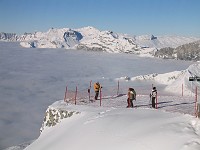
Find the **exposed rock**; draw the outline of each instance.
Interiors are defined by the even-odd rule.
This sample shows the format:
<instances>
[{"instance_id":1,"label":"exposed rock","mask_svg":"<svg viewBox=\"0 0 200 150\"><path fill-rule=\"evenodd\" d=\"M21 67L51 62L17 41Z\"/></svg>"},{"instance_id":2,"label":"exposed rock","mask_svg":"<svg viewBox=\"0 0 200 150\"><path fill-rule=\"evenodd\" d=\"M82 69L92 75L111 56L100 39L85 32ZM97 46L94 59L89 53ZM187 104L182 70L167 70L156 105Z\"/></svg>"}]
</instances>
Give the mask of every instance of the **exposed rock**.
<instances>
[{"instance_id":1,"label":"exposed rock","mask_svg":"<svg viewBox=\"0 0 200 150\"><path fill-rule=\"evenodd\" d=\"M79 114L79 112L73 111L69 111L58 109L54 109L48 108L45 114L44 120L41 129L40 127L40 132L42 132L45 128L52 127L56 125L62 121L60 120L70 117L75 114Z\"/></svg>"},{"instance_id":2,"label":"exposed rock","mask_svg":"<svg viewBox=\"0 0 200 150\"><path fill-rule=\"evenodd\" d=\"M167 48L163 48L158 51L155 52L155 56L160 58L169 59L174 59L175 58L174 53L174 48L168 47Z\"/></svg>"},{"instance_id":3,"label":"exposed rock","mask_svg":"<svg viewBox=\"0 0 200 150\"><path fill-rule=\"evenodd\" d=\"M187 44L182 45L176 48L172 48L168 47L167 48L163 48L156 52L155 55L157 57L171 59L176 59L194 61L199 61L200 59L200 41L195 41L197 42L194 42Z\"/></svg>"},{"instance_id":4,"label":"exposed rock","mask_svg":"<svg viewBox=\"0 0 200 150\"><path fill-rule=\"evenodd\" d=\"M18 37L15 33L7 33L1 32L0 35L0 40L11 41L15 41L19 38Z\"/></svg>"}]
</instances>

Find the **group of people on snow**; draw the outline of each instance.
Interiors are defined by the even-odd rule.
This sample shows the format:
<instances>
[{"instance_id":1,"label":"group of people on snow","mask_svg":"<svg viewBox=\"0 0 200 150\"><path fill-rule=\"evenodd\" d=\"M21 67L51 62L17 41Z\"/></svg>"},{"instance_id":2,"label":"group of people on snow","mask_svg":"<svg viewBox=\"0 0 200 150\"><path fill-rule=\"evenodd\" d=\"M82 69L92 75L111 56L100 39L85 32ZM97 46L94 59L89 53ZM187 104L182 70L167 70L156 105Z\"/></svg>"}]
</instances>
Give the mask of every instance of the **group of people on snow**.
<instances>
[{"instance_id":1,"label":"group of people on snow","mask_svg":"<svg viewBox=\"0 0 200 150\"><path fill-rule=\"evenodd\" d=\"M134 107L133 102L134 99L136 102L136 90L135 92L134 88L129 88L128 90L127 97L128 95L127 102L127 108L132 108ZM156 87L153 87L151 93L150 92L150 97L152 108L156 108L156 101L157 95L157 91ZM95 82L97 83L94 83L95 99L96 101L99 95L100 90L102 87L99 82Z\"/></svg>"},{"instance_id":2,"label":"group of people on snow","mask_svg":"<svg viewBox=\"0 0 200 150\"><path fill-rule=\"evenodd\" d=\"M136 102L136 90L135 92L134 88L129 88L128 90L127 97L128 95L127 101L127 105L128 103L127 108L131 108L129 107L133 108L134 107L133 102L134 99ZM153 87L153 88L150 94L150 97L152 108L156 108L156 101L157 95L157 91L156 87Z\"/></svg>"}]
</instances>

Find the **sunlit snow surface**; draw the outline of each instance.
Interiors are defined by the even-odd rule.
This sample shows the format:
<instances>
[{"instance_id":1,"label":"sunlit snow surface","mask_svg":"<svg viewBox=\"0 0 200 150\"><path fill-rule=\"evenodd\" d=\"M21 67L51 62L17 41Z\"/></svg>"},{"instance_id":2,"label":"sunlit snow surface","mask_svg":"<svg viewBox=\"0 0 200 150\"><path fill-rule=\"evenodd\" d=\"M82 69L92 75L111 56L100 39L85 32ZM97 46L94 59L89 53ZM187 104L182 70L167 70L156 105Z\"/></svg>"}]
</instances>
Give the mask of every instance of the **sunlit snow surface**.
<instances>
[{"instance_id":1,"label":"sunlit snow surface","mask_svg":"<svg viewBox=\"0 0 200 150\"><path fill-rule=\"evenodd\" d=\"M137 76L157 73L158 74L162 74L174 71L179 71L187 69L192 62L169 60L146 58L141 58L133 55L121 54L111 54L105 53L58 49L27 49L20 47L18 43L14 43L0 42L0 92L1 100L0 111L0 128L1 132L0 137L0 149L35 139L39 136L39 132L43 119L45 111L49 105L58 100L63 99L66 85L68 85L69 90L73 91L77 85L80 90L87 90L90 81L99 81L103 86L104 92L111 87L117 85L117 79L127 76L132 78ZM127 81L124 80L120 82L122 89L120 88L121 94L126 94L128 86L138 87L146 89L144 93L138 90L138 93L142 93L138 98L137 105L141 107L144 112L143 108L148 107L149 99L148 95L151 90L151 83L161 88L159 92L165 97L159 99L164 101L159 107L171 106L165 108L174 110L173 106L176 106L176 108L181 110L188 105L180 105L176 102L171 102L173 98L169 95L164 94L163 87L157 84L153 81L148 82L132 81L133 80ZM108 98L109 103L109 108L119 108L123 110L122 112L128 111L122 109L126 107L126 96L119 97L119 103L115 103ZM192 101L183 103L190 103L189 106L192 110L188 113L193 115L193 98ZM177 100L177 96L173 99ZM98 109L94 111L99 111Z\"/></svg>"},{"instance_id":2,"label":"sunlit snow surface","mask_svg":"<svg viewBox=\"0 0 200 150\"><path fill-rule=\"evenodd\" d=\"M150 150L148 149L161 150L159 149L168 150L178 150L176 149L185 150L198 150L200 147L200 120L194 117L177 113L171 113L164 111L161 104L160 110L150 109L147 103L146 108L143 107L148 100L144 97L139 96L137 101L134 102L135 108L128 108L121 107L126 105L124 101L126 97L122 96L121 98L117 97L103 99L104 107L95 107L99 102L97 101L93 103L85 105L76 105L66 104L63 100L55 102L51 107L51 109L64 109L70 111L78 111L79 113L69 118L65 119L59 124L54 127L49 128L43 131L39 138L29 146L25 150L48 149L50 150L67 148L71 150L77 150L86 149L90 150L94 149L99 150L104 149L119 150L124 149L128 150L135 149ZM172 109L177 105L182 105L182 109L188 110L191 108L184 107L181 99L175 101L169 97L167 97L164 105L163 106L167 107L171 105ZM187 104L188 107L191 104ZM115 107L110 107L114 105ZM140 103L141 100L142 106Z\"/></svg>"}]
</instances>

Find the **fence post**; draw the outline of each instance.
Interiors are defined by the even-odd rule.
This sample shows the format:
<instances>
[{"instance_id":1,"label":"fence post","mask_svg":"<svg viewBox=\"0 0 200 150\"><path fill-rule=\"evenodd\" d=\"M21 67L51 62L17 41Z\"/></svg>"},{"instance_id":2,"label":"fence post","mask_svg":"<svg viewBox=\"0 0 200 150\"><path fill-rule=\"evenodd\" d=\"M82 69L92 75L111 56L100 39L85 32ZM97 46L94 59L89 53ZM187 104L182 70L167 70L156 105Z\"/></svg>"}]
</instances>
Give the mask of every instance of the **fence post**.
<instances>
[{"instance_id":1,"label":"fence post","mask_svg":"<svg viewBox=\"0 0 200 150\"><path fill-rule=\"evenodd\" d=\"M156 109L158 109L158 102L157 93L156 96Z\"/></svg>"},{"instance_id":2,"label":"fence post","mask_svg":"<svg viewBox=\"0 0 200 150\"><path fill-rule=\"evenodd\" d=\"M64 98L64 102L67 102L66 98L67 100L67 85L66 88Z\"/></svg>"},{"instance_id":3,"label":"fence post","mask_svg":"<svg viewBox=\"0 0 200 150\"><path fill-rule=\"evenodd\" d=\"M198 92L197 94L197 88L196 86L195 93L195 116L197 117L198 116L197 113L198 115L197 108L197 98L198 100L197 96Z\"/></svg>"},{"instance_id":4,"label":"fence post","mask_svg":"<svg viewBox=\"0 0 200 150\"><path fill-rule=\"evenodd\" d=\"M119 79L118 81L118 85L117 92L117 97L119 94Z\"/></svg>"},{"instance_id":5,"label":"fence post","mask_svg":"<svg viewBox=\"0 0 200 150\"><path fill-rule=\"evenodd\" d=\"M100 86L100 105L101 107L102 95L102 91Z\"/></svg>"},{"instance_id":6,"label":"fence post","mask_svg":"<svg viewBox=\"0 0 200 150\"><path fill-rule=\"evenodd\" d=\"M75 105L76 105L77 93L77 86L76 86L75 99Z\"/></svg>"},{"instance_id":7,"label":"fence post","mask_svg":"<svg viewBox=\"0 0 200 150\"><path fill-rule=\"evenodd\" d=\"M88 91L89 97L89 102L90 100L91 89L91 85L92 81L91 79L90 84Z\"/></svg>"},{"instance_id":8,"label":"fence post","mask_svg":"<svg viewBox=\"0 0 200 150\"><path fill-rule=\"evenodd\" d=\"M182 98L183 96L183 83L182 85Z\"/></svg>"}]
</instances>

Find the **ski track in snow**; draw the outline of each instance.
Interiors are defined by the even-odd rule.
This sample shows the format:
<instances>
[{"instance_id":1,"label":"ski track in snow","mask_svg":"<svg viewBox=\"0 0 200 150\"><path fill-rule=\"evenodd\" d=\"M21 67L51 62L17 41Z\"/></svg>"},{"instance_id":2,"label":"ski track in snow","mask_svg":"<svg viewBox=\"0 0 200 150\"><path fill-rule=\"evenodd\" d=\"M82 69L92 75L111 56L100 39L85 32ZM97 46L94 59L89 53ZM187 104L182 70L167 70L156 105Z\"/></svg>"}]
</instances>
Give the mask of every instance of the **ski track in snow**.
<instances>
[{"instance_id":1,"label":"ski track in snow","mask_svg":"<svg viewBox=\"0 0 200 150\"><path fill-rule=\"evenodd\" d=\"M195 114L195 97L193 96L158 96L158 105L157 105L159 110L163 110L165 111L177 113L188 114L194 116ZM107 96L102 98L101 105L102 107L106 107L110 108L106 111L110 111L111 109L118 108L125 108L127 105L127 96L124 94L117 96ZM133 101L134 105L134 108L132 109L143 108L151 108L151 103L149 95L138 95L136 101ZM94 102L88 100L88 98L84 98L86 99L78 99L77 101L77 105L86 105L95 107L99 107L100 105L100 99L99 99ZM74 104L73 100L69 102ZM103 114L107 112L102 112L99 114Z\"/></svg>"}]
</instances>

